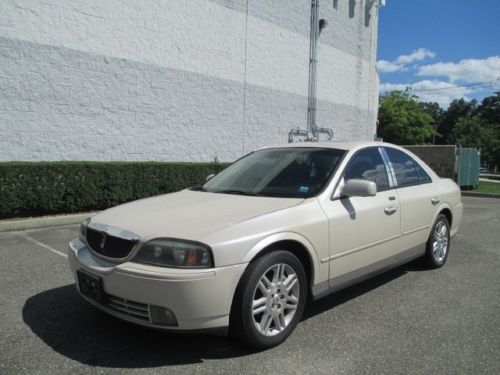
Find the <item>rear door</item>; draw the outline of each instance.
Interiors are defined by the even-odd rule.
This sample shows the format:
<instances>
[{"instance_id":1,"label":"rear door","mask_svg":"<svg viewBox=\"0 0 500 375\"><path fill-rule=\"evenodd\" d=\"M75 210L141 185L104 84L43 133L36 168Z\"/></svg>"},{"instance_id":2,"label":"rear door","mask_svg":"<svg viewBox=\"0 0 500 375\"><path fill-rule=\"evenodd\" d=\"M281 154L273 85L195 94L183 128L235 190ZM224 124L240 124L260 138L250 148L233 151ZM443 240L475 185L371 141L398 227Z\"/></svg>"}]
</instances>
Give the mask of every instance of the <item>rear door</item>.
<instances>
[{"instance_id":1,"label":"rear door","mask_svg":"<svg viewBox=\"0 0 500 375\"><path fill-rule=\"evenodd\" d=\"M401 244L403 250L411 249L423 244L426 242L436 213L438 203L441 199L438 192L434 188L431 177L426 173L416 160L406 153L400 150L384 146L384 150L387 154L395 181L400 202L401 214L401 229L402 233Z\"/></svg>"}]
</instances>

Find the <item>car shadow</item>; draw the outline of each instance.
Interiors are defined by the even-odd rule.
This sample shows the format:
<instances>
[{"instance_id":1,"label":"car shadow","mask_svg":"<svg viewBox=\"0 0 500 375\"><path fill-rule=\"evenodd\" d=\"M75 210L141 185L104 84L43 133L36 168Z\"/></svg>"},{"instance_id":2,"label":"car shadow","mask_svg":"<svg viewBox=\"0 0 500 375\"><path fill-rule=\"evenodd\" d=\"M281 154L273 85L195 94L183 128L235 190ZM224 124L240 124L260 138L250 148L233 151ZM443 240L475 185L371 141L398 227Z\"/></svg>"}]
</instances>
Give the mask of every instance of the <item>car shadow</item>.
<instances>
[{"instance_id":1,"label":"car shadow","mask_svg":"<svg viewBox=\"0 0 500 375\"><path fill-rule=\"evenodd\" d=\"M303 314L302 321L309 319L328 310L340 305L348 301L356 298L377 288L398 278L403 276L409 272L429 271L419 263L421 263L418 259L370 278L362 282L358 283L315 301L309 301Z\"/></svg>"},{"instance_id":2,"label":"car shadow","mask_svg":"<svg viewBox=\"0 0 500 375\"><path fill-rule=\"evenodd\" d=\"M178 334L149 329L116 319L98 310L82 299L77 292L74 283L42 292L27 299L22 310L23 320L40 339L57 352L71 359L87 365L102 367L121 368L141 368L200 363L207 359L233 358L253 354L257 352L229 338L206 334ZM362 295L411 271L420 269L410 263L316 301L308 303L302 320L307 320L325 311Z\"/></svg>"},{"instance_id":3,"label":"car shadow","mask_svg":"<svg viewBox=\"0 0 500 375\"><path fill-rule=\"evenodd\" d=\"M176 334L146 328L111 317L92 306L81 298L77 292L74 283L34 295L26 300L22 313L24 321L36 335L55 351L69 358L87 365L103 367L122 368L141 368L200 363L205 359L230 358L254 353L242 344L225 337L205 334Z\"/></svg>"}]
</instances>

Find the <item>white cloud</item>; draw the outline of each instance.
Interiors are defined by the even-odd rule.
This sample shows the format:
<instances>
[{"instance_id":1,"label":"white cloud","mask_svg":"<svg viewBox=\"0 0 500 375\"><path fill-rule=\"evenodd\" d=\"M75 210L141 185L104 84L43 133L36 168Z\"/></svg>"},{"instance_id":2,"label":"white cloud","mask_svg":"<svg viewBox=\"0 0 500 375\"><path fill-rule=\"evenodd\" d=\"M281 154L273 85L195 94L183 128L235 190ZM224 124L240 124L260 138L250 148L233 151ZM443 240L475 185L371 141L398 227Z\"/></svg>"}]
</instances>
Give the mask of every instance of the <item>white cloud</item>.
<instances>
[{"instance_id":1,"label":"white cloud","mask_svg":"<svg viewBox=\"0 0 500 375\"><path fill-rule=\"evenodd\" d=\"M437 55L435 53L427 49L423 48L420 48L407 55L401 55L392 61L382 60L377 61L377 67L380 72L385 73L407 70L406 65L429 58L433 58Z\"/></svg>"},{"instance_id":2,"label":"white cloud","mask_svg":"<svg viewBox=\"0 0 500 375\"><path fill-rule=\"evenodd\" d=\"M427 49L423 48L419 48L408 55L402 55L398 57L395 61L396 64L401 64L405 65L408 64L428 58L433 58L437 55L435 53Z\"/></svg>"},{"instance_id":3,"label":"white cloud","mask_svg":"<svg viewBox=\"0 0 500 375\"><path fill-rule=\"evenodd\" d=\"M411 84L393 83L384 83L380 84L380 92L383 93L391 91L405 91L406 89L411 87Z\"/></svg>"},{"instance_id":4,"label":"white cloud","mask_svg":"<svg viewBox=\"0 0 500 375\"><path fill-rule=\"evenodd\" d=\"M418 69L417 75L421 76L438 77L445 77L451 82L472 83L493 81L500 78L500 56L494 56L484 59L468 59L462 60L457 63L447 62L441 62L434 64L420 66Z\"/></svg>"},{"instance_id":5,"label":"white cloud","mask_svg":"<svg viewBox=\"0 0 500 375\"><path fill-rule=\"evenodd\" d=\"M410 88L412 93L418 96L420 101L432 102L436 102L446 109L452 100L463 98L470 100L467 96L475 91L475 89L470 88L458 85L453 83L436 80L423 80L411 84L395 83L383 83L380 87L380 92L383 93L396 90L399 91L403 91L408 88Z\"/></svg>"},{"instance_id":6,"label":"white cloud","mask_svg":"<svg viewBox=\"0 0 500 375\"><path fill-rule=\"evenodd\" d=\"M404 66L385 60L380 60L376 62L377 69L381 72L386 73L398 71L403 70Z\"/></svg>"}]
</instances>

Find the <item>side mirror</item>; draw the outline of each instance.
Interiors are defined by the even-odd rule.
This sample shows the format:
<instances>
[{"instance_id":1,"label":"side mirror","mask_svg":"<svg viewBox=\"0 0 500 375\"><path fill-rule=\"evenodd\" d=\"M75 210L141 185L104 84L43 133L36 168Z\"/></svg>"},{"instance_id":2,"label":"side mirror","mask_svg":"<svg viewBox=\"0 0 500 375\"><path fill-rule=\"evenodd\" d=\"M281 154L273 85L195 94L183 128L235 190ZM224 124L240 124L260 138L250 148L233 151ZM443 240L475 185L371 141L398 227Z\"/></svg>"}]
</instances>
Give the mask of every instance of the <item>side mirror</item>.
<instances>
[{"instance_id":1,"label":"side mirror","mask_svg":"<svg viewBox=\"0 0 500 375\"><path fill-rule=\"evenodd\" d=\"M342 197L360 197L375 196L377 191L376 184L372 181L365 180L361 179L351 179L347 181L342 189L341 194Z\"/></svg>"},{"instance_id":2,"label":"side mirror","mask_svg":"<svg viewBox=\"0 0 500 375\"><path fill-rule=\"evenodd\" d=\"M206 177L206 182L213 178L215 175L216 174L211 174Z\"/></svg>"}]
</instances>

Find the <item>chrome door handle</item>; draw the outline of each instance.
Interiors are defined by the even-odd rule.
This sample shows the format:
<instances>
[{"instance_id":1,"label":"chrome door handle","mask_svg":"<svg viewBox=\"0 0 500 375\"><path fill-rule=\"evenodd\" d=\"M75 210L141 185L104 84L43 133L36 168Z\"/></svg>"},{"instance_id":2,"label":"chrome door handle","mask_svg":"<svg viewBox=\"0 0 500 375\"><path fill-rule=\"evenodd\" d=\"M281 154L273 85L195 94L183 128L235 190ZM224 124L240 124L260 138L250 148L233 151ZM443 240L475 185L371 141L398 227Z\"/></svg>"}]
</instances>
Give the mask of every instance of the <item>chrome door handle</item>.
<instances>
[{"instance_id":1,"label":"chrome door handle","mask_svg":"<svg viewBox=\"0 0 500 375\"><path fill-rule=\"evenodd\" d=\"M431 199L431 203L434 205L438 204L440 202L440 198L438 197L434 197Z\"/></svg>"},{"instance_id":2,"label":"chrome door handle","mask_svg":"<svg viewBox=\"0 0 500 375\"><path fill-rule=\"evenodd\" d=\"M386 207L384 210L385 214L390 215L394 214L397 210L397 208L395 207Z\"/></svg>"}]
</instances>

